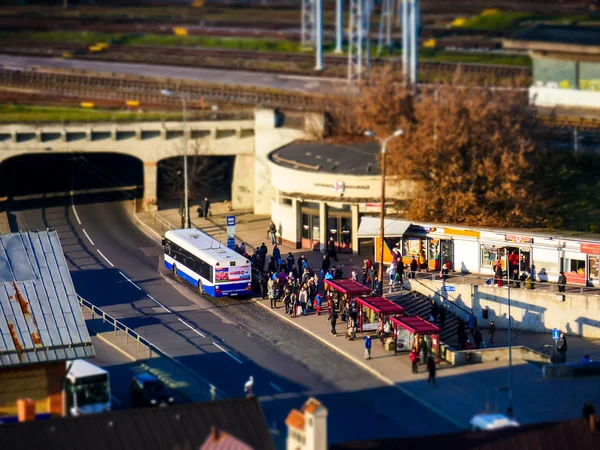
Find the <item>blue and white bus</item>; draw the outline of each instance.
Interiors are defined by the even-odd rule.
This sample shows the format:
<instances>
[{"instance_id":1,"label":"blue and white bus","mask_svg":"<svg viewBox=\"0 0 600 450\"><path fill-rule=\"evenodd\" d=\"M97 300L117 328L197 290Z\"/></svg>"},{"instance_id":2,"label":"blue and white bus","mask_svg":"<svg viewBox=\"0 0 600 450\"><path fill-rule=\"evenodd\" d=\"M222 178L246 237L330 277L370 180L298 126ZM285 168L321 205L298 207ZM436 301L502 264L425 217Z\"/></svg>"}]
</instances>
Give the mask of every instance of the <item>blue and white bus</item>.
<instances>
[{"instance_id":1,"label":"blue and white bus","mask_svg":"<svg viewBox=\"0 0 600 450\"><path fill-rule=\"evenodd\" d=\"M248 259L227 247L198 229L192 228L166 231L163 241L165 267L173 272L176 277L191 285L200 292L215 297L251 294L251 263Z\"/></svg>"}]
</instances>

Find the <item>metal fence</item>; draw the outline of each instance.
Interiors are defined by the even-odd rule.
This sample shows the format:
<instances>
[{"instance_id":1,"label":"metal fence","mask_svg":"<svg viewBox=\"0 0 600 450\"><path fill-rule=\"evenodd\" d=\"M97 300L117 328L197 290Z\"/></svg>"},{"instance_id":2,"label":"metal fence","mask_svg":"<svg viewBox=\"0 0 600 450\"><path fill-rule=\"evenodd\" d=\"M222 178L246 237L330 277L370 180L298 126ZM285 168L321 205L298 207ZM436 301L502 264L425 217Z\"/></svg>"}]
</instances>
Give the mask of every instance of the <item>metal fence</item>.
<instances>
[{"instance_id":1,"label":"metal fence","mask_svg":"<svg viewBox=\"0 0 600 450\"><path fill-rule=\"evenodd\" d=\"M555 293L575 294L584 295L600 295L600 288L596 287L592 287L570 284L565 285L565 292L558 291L561 286L556 283L547 281L540 281L537 276L533 281L534 286L534 290ZM448 274L446 281L448 283L477 285L487 285L486 281L495 279L495 275L453 274ZM415 279L421 279L435 281L442 281L439 271L434 272L415 272ZM517 288L517 283L520 288L525 289L525 281L509 279L503 276L502 281L503 286L509 286L512 288ZM411 272L405 272L406 276Z\"/></svg>"},{"instance_id":2,"label":"metal fence","mask_svg":"<svg viewBox=\"0 0 600 450\"><path fill-rule=\"evenodd\" d=\"M167 379L188 399L196 401L204 401L227 398L227 394L219 389L214 385L197 374L193 370L169 355L133 330L80 296L78 296L81 307L90 310L92 315L92 320L101 319L104 326L112 327L112 331L115 336L125 334L126 343L135 343L138 355L147 353L147 357L140 358L136 361L161 378Z\"/></svg>"}]
</instances>

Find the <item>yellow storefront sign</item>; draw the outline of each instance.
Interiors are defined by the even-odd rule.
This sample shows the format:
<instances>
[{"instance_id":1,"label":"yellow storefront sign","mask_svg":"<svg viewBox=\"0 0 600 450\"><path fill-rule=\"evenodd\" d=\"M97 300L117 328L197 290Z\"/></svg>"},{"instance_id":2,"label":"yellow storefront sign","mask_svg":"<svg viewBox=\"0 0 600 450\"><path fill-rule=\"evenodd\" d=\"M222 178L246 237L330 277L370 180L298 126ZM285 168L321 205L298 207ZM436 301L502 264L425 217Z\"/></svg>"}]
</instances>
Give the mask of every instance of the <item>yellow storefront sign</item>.
<instances>
[{"instance_id":1,"label":"yellow storefront sign","mask_svg":"<svg viewBox=\"0 0 600 450\"><path fill-rule=\"evenodd\" d=\"M479 238L480 237L480 233L479 231L467 230L448 228L444 228L444 234L450 235L463 236Z\"/></svg>"},{"instance_id":2,"label":"yellow storefront sign","mask_svg":"<svg viewBox=\"0 0 600 450\"><path fill-rule=\"evenodd\" d=\"M130 107L138 107L140 104L140 102L136 100L127 100L126 103L127 106Z\"/></svg>"},{"instance_id":3,"label":"yellow storefront sign","mask_svg":"<svg viewBox=\"0 0 600 450\"><path fill-rule=\"evenodd\" d=\"M80 106L83 108L94 108L95 106L96 105L92 102L81 102Z\"/></svg>"}]
</instances>

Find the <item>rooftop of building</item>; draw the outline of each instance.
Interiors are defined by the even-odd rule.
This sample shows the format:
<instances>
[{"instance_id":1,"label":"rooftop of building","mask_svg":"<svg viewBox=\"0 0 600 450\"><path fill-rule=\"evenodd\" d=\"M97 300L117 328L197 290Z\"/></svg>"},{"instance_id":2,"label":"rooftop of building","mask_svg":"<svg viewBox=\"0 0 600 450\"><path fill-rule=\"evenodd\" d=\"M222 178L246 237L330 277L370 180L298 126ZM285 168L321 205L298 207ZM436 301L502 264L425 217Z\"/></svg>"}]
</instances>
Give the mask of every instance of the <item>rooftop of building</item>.
<instances>
[{"instance_id":1,"label":"rooftop of building","mask_svg":"<svg viewBox=\"0 0 600 450\"><path fill-rule=\"evenodd\" d=\"M600 54L600 27L586 26L571 26L549 25L540 24L532 28L520 32L510 39L503 40L503 47L509 49L518 49L541 50L564 52L583 53Z\"/></svg>"},{"instance_id":2,"label":"rooftop of building","mask_svg":"<svg viewBox=\"0 0 600 450\"><path fill-rule=\"evenodd\" d=\"M281 166L301 171L351 175L380 175L380 167L377 157L380 151L379 143L375 142L368 142L344 144L321 141L296 141L272 152L270 157L273 162Z\"/></svg>"},{"instance_id":3,"label":"rooftop of building","mask_svg":"<svg viewBox=\"0 0 600 450\"><path fill-rule=\"evenodd\" d=\"M582 420L569 420L561 422L531 424L523 426L484 431L463 431L458 433L410 438L398 438L353 442L330 445L329 450L385 450L394 448L426 450L437 450L441 448L451 449L472 450L480 449L491 450L521 449L538 450L561 450L565 448L572 450L590 450L600 448L600 431L591 431L589 423Z\"/></svg>"},{"instance_id":4,"label":"rooftop of building","mask_svg":"<svg viewBox=\"0 0 600 450\"><path fill-rule=\"evenodd\" d=\"M95 356L90 338L58 236L54 231L16 233L0 235L0 367L54 361L62 361Z\"/></svg>"},{"instance_id":5,"label":"rooftop of building","mask_svg":"<svg viewBox=\"0 0 600 450\"><path fill-rule=\"evenodd\" d=\"M275 450L268 426L257 398L253 397L177 405L161 408L126 410L74 417L5 424L0 427L0 447L29 449L48 448L72 448L126 450L133 448L156 449L199 449L206 442L214 427L255 449L266 450ZM232 443L231 438L225 443Z\"/></svg>"}]
</instances>

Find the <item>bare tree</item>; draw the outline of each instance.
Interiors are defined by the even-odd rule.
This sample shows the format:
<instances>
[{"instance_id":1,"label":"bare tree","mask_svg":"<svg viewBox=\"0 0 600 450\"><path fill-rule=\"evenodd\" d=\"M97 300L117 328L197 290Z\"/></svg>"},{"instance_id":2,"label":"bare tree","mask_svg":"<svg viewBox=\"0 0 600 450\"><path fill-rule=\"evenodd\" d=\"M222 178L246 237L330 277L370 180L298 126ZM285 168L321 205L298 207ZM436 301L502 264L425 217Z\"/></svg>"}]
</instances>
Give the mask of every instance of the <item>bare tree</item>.
<instances>
[{"instance_id":1,"label":"bare tree","mask_svg":"<svg viewBox=\"0 0 600 450\"><path fill-rule=\"evenodd\" d=\"M327 107L331 115L329 131L342 140L348 133L356 138L368 129L384 137L399 128L404 130L403 137L390 142L388 149L388 176L391 183L409 179L415 182L416 187L407 205L407 215L414 220L452 222L491 226L538 226L544 224L551 198L549 189L545 182L550 154L543 143L548 130L542 123L522 92L508 89L502 90L475 86L458 77L451 83L423 89L416 96L394 81L394 73L389 68L368 78L359 91L328 99Z\"/></svg>"},{"instance_id":2,"label":"bare tree","mask_svg":"<svg viewBox=\"0 0 600 450\"><path fill-rule=\"evenodd\" d=\"M230 182L229 177L230 164L225 159L207 155L205 146L208 141L201 139L197 139L188 142L188 162L189 194L190 202L199 201L205 197L217 192L222 188L230 189L222 184ZM160 165L161 186L165 197L183 199L184 193L183 158L182 151L177 151L177 155L162 161Z\"/></svg>"}]
</instances>

